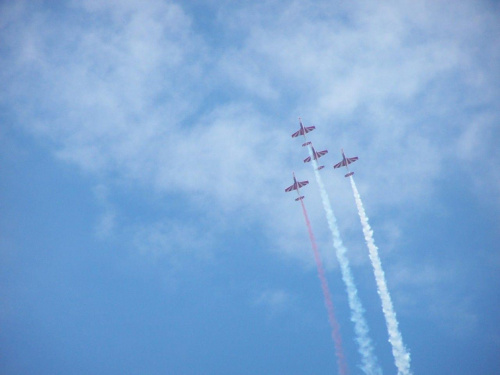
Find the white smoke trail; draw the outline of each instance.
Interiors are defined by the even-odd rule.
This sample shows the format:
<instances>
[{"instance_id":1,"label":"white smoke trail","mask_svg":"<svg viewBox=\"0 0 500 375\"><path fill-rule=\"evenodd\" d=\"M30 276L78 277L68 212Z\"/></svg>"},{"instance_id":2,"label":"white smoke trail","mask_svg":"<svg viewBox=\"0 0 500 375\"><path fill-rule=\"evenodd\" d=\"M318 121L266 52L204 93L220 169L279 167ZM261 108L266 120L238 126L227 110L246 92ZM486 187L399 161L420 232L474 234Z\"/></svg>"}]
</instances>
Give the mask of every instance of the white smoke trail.
<instances>
[{"instance_id":1,"label":"white smoke trail","mask_svg":"<svg viewBox=\"0 0 500 375\"><path fill-rule=\"evenodd\" d=\"M385 318L390 342L392 346L392 350L396 366L398 370L398 375L411 375L410 364L410 355L404 346L390 295L388 290L377 247L374 242L373 236L373 232L370 226L358 191L352 176L350 176L350 180L361 222L365 239L369 252L369 256L373 267L379 295L381 299L383 311Z\"/></svg>"},{"instance_id":2,"label":"white smoke trail","mask_svg":"<svg viewBox=\"0 0 500 375\"><path fill-rule=\"evenodd\" d=\"M369 331L368 326L364 317L364 310L358 296L357 288L355 286L348 259L346 255L347 250L344 246L342 242L330 201L320 175L317 169L318 165L313 158L311 147L308 146L317 182L319 186L322 200L327 219L333 238L333 244L336 250L336 254L341 270L342 278L345 284L351 313L351 320L354 324L354 329L359 352L362 358L362 362L361 367L365 374L382 374L381 370L377 362L377 358L373 351L373 346L371 340L368 335Z\"/></svg>"}]
</instances>

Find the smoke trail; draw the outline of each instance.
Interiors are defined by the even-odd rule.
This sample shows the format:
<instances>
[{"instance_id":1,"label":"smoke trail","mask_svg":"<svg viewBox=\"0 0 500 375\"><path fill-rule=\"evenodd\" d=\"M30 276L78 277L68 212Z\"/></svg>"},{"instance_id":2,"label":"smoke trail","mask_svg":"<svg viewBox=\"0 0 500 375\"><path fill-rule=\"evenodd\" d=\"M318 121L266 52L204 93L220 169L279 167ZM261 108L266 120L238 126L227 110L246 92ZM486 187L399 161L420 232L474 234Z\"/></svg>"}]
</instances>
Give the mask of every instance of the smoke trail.
<instances>
[{"instance_id":1,"label":"smoke trail","mask_svg":"<svg viewBox=\"0 0 500 375\"><path fill-rule=\"evenodd\" d=\"M318 170L317 162L313 158L311 146L308 146L311 157L317 183L318 183L324 208L329 226L333 239L333 244L336 250L336 254L341 270L342 278L345 284L351 313L351 320L354 324L354 329L358 346L358 350L362 358L362 362L361 367L365 374L382 374L381 370L377 362L377 358L373 351L373 347L369 334L368 326L364 317L364 310L358 296L357 289L355 285L346 253L347 251L342 242L333 211L325 188Z\"/></svg>"},{"instance_id":2,"label":"smoke trail","mask_svg":"<svg viewBox=\"0 0 500 375\"><path fill-rule=\"evenodd\" d=\"M388 290L377 247L374 242L373 236L373 232L370 226L358 191L352 176L350 176L350 180L361 222L365 239L369 252L369 256L373 267L379 295L381 299L383 311L385 318L389 336L389 341L392 346L392 350L396 366L398 370L398 375L411 375L410 364L410 355L403 343L401 334L398 328L398 323L390 295Z\"/></svg>"},{"instance_id":3,"label":"smoke trail","mask_svg":"<svg viewBox=\"0 0 500 375\"><path fill-rule=\"evenodd\" d=\"M334 342L337 359L337 363L339 368L339 373L343 375L347 374L347 366L344 355L342 346L342 342L339 330L339 326L334 313L334 308L326 277L315 239L305 206L302 200L300 200L312 247L318 272L318 276L320 280L325 302L325 305L327 309L329 322L332 329L332 337Z\"/></svg>"}]
</instances>

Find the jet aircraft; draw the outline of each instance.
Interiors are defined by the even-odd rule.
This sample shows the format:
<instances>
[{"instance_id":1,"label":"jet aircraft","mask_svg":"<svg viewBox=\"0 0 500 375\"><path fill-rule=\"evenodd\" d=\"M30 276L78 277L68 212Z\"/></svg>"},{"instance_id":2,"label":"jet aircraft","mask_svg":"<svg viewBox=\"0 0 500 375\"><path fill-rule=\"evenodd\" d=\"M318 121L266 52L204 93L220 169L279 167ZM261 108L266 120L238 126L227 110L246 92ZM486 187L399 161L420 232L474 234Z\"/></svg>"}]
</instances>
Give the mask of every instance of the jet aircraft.
<instances>
[{"instance_id":1,"label":"jet aircraft","mask_svg":"<svg viewBox=\"0 0 500 375\"><path fill-rule=\"evenodd\" d=\"M306 135L305 134L315 129L315 126L305 127L303 125L301 121L301 118L299 118L300 128L298 131L292 134L292 137L298 137L299 135L303 135L306 140L307 141ZM302 146L306 146L307 145L311 143L309 142L305 142Z\"/></svg>"},{"instance_id":2,"label":"jet aircraft","mask_svg":"<svg viewBox=\"0 0 500 375\"><path fill-rule=\"evenodd\" d=\"M294 182L292 185L285 189L285 192L289 192L293 190L297 190L298 198L295 199L295 201L298 201L303 199L305 197L300 195L300 191L299 188L304 186L308 184L310 182L308 181L297 181L294 172L293 175Z\"/></svg>"},{"instance_id":3,"label":"jet aircraft","mask_svg":"<svg viewBox=\"0 0 500 375\"><path fill-rule=\"evenodd\" d=\"M308 144L311 144L311 147L313 155L312 159L315 160L317 160L322 156L328 153L328 150L325 150L317 152L309 141ZM308 156L305 160L304 158L304 163L310 162L311 160L311 156ZM325 167L323 166L318 166L317 171Z\"/></svg>"},{"instance_id":4,"label":"jet aircraft","mask_svg":"<svg viewBox=\"0 0 500 375\"><path fill-rule=\"evenodd\" d=\"M346 177L352 176L355 173L353 172L349 172L348 165L358 160L358 157L347 158L344 153L344 151L345 150L341 149L343 159L342 160L342 161L334 165L333 169L339 168L343 166L345 166L348 172L345 176Z\"/></svg>"}]
</instances>

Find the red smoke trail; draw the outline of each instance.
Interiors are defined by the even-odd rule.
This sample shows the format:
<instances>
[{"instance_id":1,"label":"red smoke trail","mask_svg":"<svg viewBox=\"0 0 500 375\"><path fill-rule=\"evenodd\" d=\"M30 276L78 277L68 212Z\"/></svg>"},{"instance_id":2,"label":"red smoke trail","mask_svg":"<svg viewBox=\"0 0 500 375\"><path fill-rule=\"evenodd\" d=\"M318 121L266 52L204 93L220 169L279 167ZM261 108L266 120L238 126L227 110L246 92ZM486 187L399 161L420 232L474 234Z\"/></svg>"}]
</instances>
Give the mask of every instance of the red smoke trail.
<instances>
[{"instance_id":1,"label":"red smoke trail","mask_svg":"<svg viewBox=\"0 0 500 375\"><path fill-rule=\"evenodd\" d=\"M300 200L302 207L304 217L306 222L311 243L318 271L318 276L320 280L325 302L325 305L327 309L329 322L332 329L332 336L334 343L340 375L346 375L348 372L343 350L341 336L339 330L339 326L334 313L334 307L332 302L330 293L322 262L320 256L312 229L303 200Z\"/></svg>"}]
</instances>

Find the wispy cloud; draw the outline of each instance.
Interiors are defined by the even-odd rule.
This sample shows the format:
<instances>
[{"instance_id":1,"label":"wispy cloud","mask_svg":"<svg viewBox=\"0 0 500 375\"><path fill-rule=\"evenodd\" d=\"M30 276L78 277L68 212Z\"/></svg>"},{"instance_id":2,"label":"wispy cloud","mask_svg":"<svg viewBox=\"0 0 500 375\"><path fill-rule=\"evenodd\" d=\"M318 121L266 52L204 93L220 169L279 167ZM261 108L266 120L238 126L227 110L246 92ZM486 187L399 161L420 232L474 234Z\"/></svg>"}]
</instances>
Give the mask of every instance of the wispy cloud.
<instances>
[{"instance_id":1,"label":"wispy cloud","mask_svg":"<svg viewBox=\"0 0 500 375\"><path fill-rule=\"evenodd\" d=\"M267 289L260 292L255 295L252 301L253 305L263 307L268 309L274 314L282 312L289 310L291 306L294 302L294 297L288 292L284 290L280 289Z\"/></svg>"},{"instance_id":2,"label":"wispy cloud","mask_svg":"<svg viewBox=\"0 0 500 375\"><path fill-rule=\"evenodd\" d=\"M99 185L94 188L94 193L98 201L103 208L103 211L98 220L95 230L97 236L102 239L111 237L113 233L116 226L116 211L113 207L109 200L108 194L110 190L103 185Z\"/></svg>"},{"instance_id":3,"label":"wispy cloud","mask_svg":"<svg viewBox=\"0 0 500 375\"><path fill-rule=\"evenodd\" d=\"M359 172L368 171L371 179L359 182L359 190L370 189L367 204L399 207L430 199L446 162L462 162L468 171L478 158L485 158L494 147L493 135L500 115L493 99L498 92L498 72L484 58L498 55L498 26L487 2L462 2L447 19L448 5L440 2L407 2L394 4L358 2L333 8L329 2L249 3L222 9L213 4L216 26L224 31L224 45L195 32L197 20L179 3L156 1L143 2L87 1L49 9L30 2L2 3L1 21L4 41L1 62L4 92L0 98L22 129L50 142L57 156L103 178L113 175L166 193L184 193L205 212L212 211L215 203L218 212L235 213L241 209L279 234L291 229L277 223L282 213L292 212L288 201L281 197L286 174L300 162L297 146L289 138L299 115L309 115L309 121L319 126L315 135L332 152L342 146L360 155ZM498 185L498 176L484 174L480 179ZM338 186L337 176L326 176L326 186ZM340 204L348 200L348 191L338 191ZM494 165L500 156L494 154L485 165ZM322 214L311 208L312 221ZM396 189L396 181L405 181L404 188ZM300 231L300 219L294 227ZM484 147L470 147L471 142Z\"/></svg>"},{"instance_id":4,"label":"wispy cloud","mask_svg":"<svg viewBox=\"0 0 500 375\"><path fill-rule=\"evenodd\" d=\"M178 267L188 260L190 261L205 262L212 260L214 248L213 234L206 230L201 230L198 226L172 220L170 221L164 221L151 224L143 224L137 227L132 227L128 229L132 236L133 243L144 256L154 258L163 258L167 259L172 267Z\"/></svg>"},{"instance_id":5,"label":"wispy cloud","mask_svg":"<svg viewBox=\"0 0 500 375\"><path fill-rule=\"evenodd\" d=\"M417 262L412 265L404 265L398 264L389 270L389 278L396 291L395 295L401 312L408 316L418 310L420 315L434 324L442 333L454 338L466 339L471 337L478 329L480 322L480 317L474 306L474 298L472 294L464 293L463 285L471 277L465 275L464 267L449 263L443 265L421 262ZM418 301L426 300L426 305L421 305Z\"/></svg>"}]
</instances>

